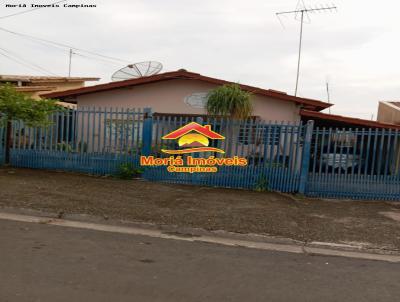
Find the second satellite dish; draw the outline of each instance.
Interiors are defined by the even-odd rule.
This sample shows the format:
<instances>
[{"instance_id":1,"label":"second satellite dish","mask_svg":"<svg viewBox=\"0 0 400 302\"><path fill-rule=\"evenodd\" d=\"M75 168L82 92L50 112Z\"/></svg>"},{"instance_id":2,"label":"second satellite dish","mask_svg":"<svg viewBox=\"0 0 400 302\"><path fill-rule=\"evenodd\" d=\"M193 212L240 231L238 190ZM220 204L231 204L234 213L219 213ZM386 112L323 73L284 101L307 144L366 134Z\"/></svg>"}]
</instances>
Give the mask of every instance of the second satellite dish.
<instances>
[{"instance_id":1,"label":"second satellite dish","mask_svg":"<svg viewBox=\"0 0 400 302\"><path fill-rule=\"evenodd\" d=\"M158 62L154 61L147 61L145 62L141 62L133 64L130 64L123 68L115 72L112 76L112 81L119 81L137 78L145 77L157 74L162 70L162 64Z\"/></svg>"}]
</instances>

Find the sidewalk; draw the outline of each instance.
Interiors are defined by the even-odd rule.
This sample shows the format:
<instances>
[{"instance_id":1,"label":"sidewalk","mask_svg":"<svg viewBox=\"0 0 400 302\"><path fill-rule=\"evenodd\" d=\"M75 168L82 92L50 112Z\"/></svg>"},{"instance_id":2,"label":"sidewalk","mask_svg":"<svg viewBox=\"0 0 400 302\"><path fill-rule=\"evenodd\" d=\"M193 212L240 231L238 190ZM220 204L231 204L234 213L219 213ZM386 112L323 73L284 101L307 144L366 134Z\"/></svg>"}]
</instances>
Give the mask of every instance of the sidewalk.
<instances>
[{"instance_id":1,"label":"sidewalk","mask_svg":"<svg viewBox=\"0 0 400 302\"><path fill-rule=\"evenodd\" d=\"M143 181L125 181L106 178L99 178L75 174L23 169L0 169L0 208L22 208L40 210L45 212L67 214L85 214L102 217L106 219L153 223L159 225L168 225L209 230L224 230L230 232L260 234L291 239L304 242L326 242L350 245L373 249L400 250L400 203L356 201L341 201L309 199L274 193L262 193L242 190L224 189L155 183Z\"/></svg>"}]
</instances>

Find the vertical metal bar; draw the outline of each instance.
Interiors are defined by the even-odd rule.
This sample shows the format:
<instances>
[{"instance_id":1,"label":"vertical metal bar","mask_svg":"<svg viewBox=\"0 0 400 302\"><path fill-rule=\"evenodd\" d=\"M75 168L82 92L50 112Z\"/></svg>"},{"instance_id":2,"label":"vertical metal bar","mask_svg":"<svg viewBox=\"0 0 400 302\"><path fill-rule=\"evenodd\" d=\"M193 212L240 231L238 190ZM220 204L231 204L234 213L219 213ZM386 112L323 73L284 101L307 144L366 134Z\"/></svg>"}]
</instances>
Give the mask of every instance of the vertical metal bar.
<instances>
[{"instance_id":1,"label":"vertical metal bar","mask_svg":"<svg viewBox=\"0 0 400 302\"><path fill-rule=\"evenodd\" d=\"M277 155L275 169L276 180L275 185L277 189L281 191L280 184L280 179L282 170L281 167L281 156L282 152L281 147L281 142L283 135L282 131L283 132L284 123L282 120L281 123L279 127L279 131L277 149Z\"/></svg>"},{"instance_id":2,"label":"vertical metal bar","mask_svg":"<svg viewBox=\"0 0 400 302\"><path fill-rule=\"evenodd\" d=\"M71 149L74 151L76 151L76 137L77 119L77 113L78 109L71 109L71 127L70 125L71 141L70 139Z\"/></svg>"},{"instance_id":3,"label":"vertical metal bar","mask_svg":"<svg viewBox=\"0 0 400 302\"><path fill-rule=\"evenodd\" d=\"M52 113L51 116L52 124L49 130L50 132L50 137L49 148L51 152L53 149L53 135L55 135L54 131L54 127L55 113ZM25 146L25 143L24 144Z\"/></svg>"},{"instance_id":4,"label":"vertical metal bar","mask_svg":"<svg viewBox=\"0 0 400 302\"><path fill-rule=\"evenodd\" d=\"M91 139L92 137L91 142L90 153L94 153L95 152L94 147L95 149L95 141L96 123L96 119L97 113L96 108L97 107L93 106L93 113L92 122L91 133L92 131Z\"/></svg>"},{"instance_id":5,"label":"vertical metal bar","mask_svg":"<svg viewBox=\"0 0 400 302\"><path fill-rule=\"evenodd\" d=\"M289 155L288 168L290 172L289 183L289 188L290 192L294 192L295 191L294 186L294 178L296 174L296 167L293 166L294 145L295 144L294 140L296 128L297 126L294 124L292 124L290 130L291 128L290 141L290 146Z\"/></svg>"},{"instance_id":6,"label":"vertical metal bar","mask_svg":"<svg viewBox=\"0 0 400 302\"><path fill-rule=\"evenodd\" d=\"M47 152L48 150L48 131L51 126L50 125L46 125L44 128L44 148Z\"/></svg>"},{"instance_id":7,"label":"vertical metal bar","mask_svg":"<svg viewBox=\"0 0 400 302\"><path fill-rule=\"evenodd\" d=\"M105 107L104 110L104 120L102 128L103 128L103 139L102 146L103 154L108 153L107 151L108 151L106 147L107 145L107 133L108 129L107 120L107 113L108 107Z\"/></svg>"},{"instance_id":8,"label":"vertical metal bar","mask_svg":"<svg viewBox=\"0 0 400 302\"><path fill-rule=\"evenodd\" d=\"M372 134L372 130L373 129L369 128L368 133L367 145L366 156L366 161L364 171L364 175L367 176L368 170L368 165L370 160L369 157L371 141Z\"/></svg>"},{"instance_id":9,"label":"vertical metal bar","mask_svg":"<svg viewBox=\"0 0 400 302\"><path fill-rule=\"evenodd\" d=\"M377 151L378 133L378 129L375 129L374 138L373 151L371 167L372 174L370 175L375 175L375 164L377 155Z\"/></svg>"},{"instance_id":10,"label":"vertical metal bar","mask_svg":"<svg viewBox=\"0 0 400 302\"><path fill-rule=\"evenodd\" d=\"M312 136L313 131L314 121L311 120L307 122L306 130L304 138L303 147L300 177L299 192L300 194L304 194L306 190L307 181L309 172L310 156L310 152Z\"/></svg>"},{"instance_id":11,"label":"vertical metal bar","mask_svg":"<svg viewBox=\"0 0 400 302\"><path fill-rule=\"evenodd\" d=\"M96 133L97 140L97 144L96 153L100 154L101 152L101 129L102 121L103 111L102 107L99 107L98 110L98 116L97 135Z\"/></svg>"},{"instance_id":12,"label":"vertical metal bar","mask_svg":"<svg viewBox=\"0 0 400 302\"><path fill-rule=\"evenodd\" d=\"M86 132L86 151L85 153L91 152L89 151L90 145L90 124L91 110L91 106L88 106L87 109L87 113Z\"/></svg>"},{"instance_id":13,"label":"vertical metal bar","mask_svg":"<svg viewBox=\"0 0 400 302\"><path fill-rule=\"evenodd\" d=\"M67 150L65 151L69 152L70 150L69 145L70 147L70 140L69 142L70 132L70 124L71 114L71 110L69 109L66 110L67 114L66 127L65 141Z\"/></svg>"},{"instance_id":14,"label":"vertical metal bar","mask_svg":"<svg viewBox=\"0 0 400 302\"><path fill-rule=\"evenodd\" d=\"M296 152L294 160L294 166L296 170L296 177L295 186L296 186L295 190L298 191L298 187L300 179L300 174L301 167L298 167L299 156L300 156L302 152L301 153L300 143L303 133L303 127L304 129L303 123L301 120L300 122L297 129L296 146Z\"/></svg>"},{"instance_id":15,"label":"vertical metal bar","mask_svg":"<svg viewBox=\"0 0 400 302\"><path fill-rule=\"evenodd\" d=\"M117 107L115 112L116 114L114 122L115 127L114 140L114 153L117 154L118 152L117 148L118 144L118 133L120 125L119 122L119 108Z\"/></svg>"},{"instance_id":16,"label":"vertical metal bar","mask_svg":"<svg viewBox=\"0 0 400 302\"><path fill-rule=\"evenodd\" d=\"M339 188L341 185L341 180L342 182L341 176L343 167L344 168L346 168L343 162L343 156L344 158L343 150L345 146L346 135L347 133L345 128L342 128L342 130L339 130L340 132L338 145L340 145L339 148L340 148L339 153L339 163L338 172L335 176L335 181Z\"/></svg>"},{"instance_id":17,"label":"vertical metal bar","mask_svg":"<svg viewBox=\"0 0 400 302\"><path fill-rule=\"evenodd\" d=\"M386 146L386 152L385 163L384 174L385 176L389 174L389 164L392 152L392 135L393 137L392 129L389 129L388 136L388 140Z\"/></svg>"},{"instance_id":18,"label":"vertical metal bar","mask_svg":"<svg viewBox=\"0 0 400 302\"><path fill-rule=\"evenodd\" d=\"M314 145L311 145L311 148L313 156L312 173L312 177L314 178L315 176L317 160L318 148L318 140L320 132L320 128L318 127L317 127L314 133L315 133L315 136Z\"/></svg>"},{"instance_id":19,"label":"vertical metal bar","mask_svg":"<svg viewBox=\"0 0 400 302\"><path fill-rule=\"evenodd\" d=\"M64 139L64 131L65 115L63 110L62 112L61 110L59 119L60 127L59 140L58 144L60 151L62 151Z\"/></svg>"},{"instance_id":20,"label":"vertical metal bar","mask_svg":"<svg viewBox=\"0 0 400 302\"><path fill-rule=\"evenodd\" d=\"M59 132L60 128L60 119L59 112L55 112L55 122L54 126L55 130L54 135L55 136L54 138L53 147L55 151L58 151Z\"/></svg>"},{"instance_id":21,"label":"vertical metal bar","mask_svg":"<svg viewBox=\"0 0 400 302\"><path fill-rule=\"evenodd\" d=\"M288 183L289 174L288 173L289 169L286 165L287 160L287 156L288 132L289 127L290 126L286 125L284 127L283 140L284 138L283 148L282 165L281 170L282 168L281 183L283 193L288 191L287 183Z\"/></svg>"},{"instance_id":22,"label":"vertical metal bar","mask_svg":"<svg viewBox=\"0 0 400 302\"><path fill-rule=\"evenodd\" d=\"M79 144L78 142L81 156L83 155L84 151L84 137L85 119L86 107L82 107L81 114L81 126L80 124L81 130L81 134Z\"/></svg>"},{"instance_id":23,"label":"vertical metal bar","mask_svg":"<svg viewBox=\"0 0 400 302\"><path fill-rule=\"evenodd\" d=\"M151 112L148 108L145 112L146 116L144 120L143 126L142 143L143 143L142 150L142 155L147 156L151 154L152 134L152 127L153 129Z\"/></svg>"}]
</instances>

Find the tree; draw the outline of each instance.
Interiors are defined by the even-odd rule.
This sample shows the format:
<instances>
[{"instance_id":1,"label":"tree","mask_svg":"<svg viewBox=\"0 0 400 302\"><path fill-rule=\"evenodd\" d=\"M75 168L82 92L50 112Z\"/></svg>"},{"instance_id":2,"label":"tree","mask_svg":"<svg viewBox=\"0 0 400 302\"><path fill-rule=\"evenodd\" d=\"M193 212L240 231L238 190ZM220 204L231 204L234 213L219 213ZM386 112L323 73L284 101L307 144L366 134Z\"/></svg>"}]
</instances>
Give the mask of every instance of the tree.
<instances>
[{"instance_id":1,"label":"tree","mask_svg":"<svg viewBox=\"0 0 400 302\"><path fill-rule=\"evenodd\" d=\"M231 118L233 123L230 127L227 127L227 134L230 142L227 147L227 154L231 156L232 150L232 145L236 140L235 135L238 131L237 127L240 120L245 120L251 116L253 107L252 108L251 95L249 92L242 90L238 84L228 84L216 88L209 93L206 108L208 114L216 116L221 116L225 118Z\"/></svg>"},{"instance_id":2,"label":"tree","mask_svg":"<svg viewBox=\"0 0 400 302\"><path fill-rule=\"evenodd\" d=\"M252 114L252 110L251 93L242 90L238 84L228 84L216 88L209 93L206 107L208 114L215 115L220 115L224 117L229 117L233 119L245 120Z\"/></svg>"},{"instance_id":3,"label":"tree","mask_svg":"<svg viewBox=\"0 0 400 302\"><path fill-rule=\"evenodd\" d=\"M10 157L10 151L12 144L12 121L21 121L26 125L30 127L38 127L50 125L53 122L49 120L49 115L56 111L61 109L62 107L56 104L57 100L45 99L41 99L37 100L17 91L11 84L0 85L0 121L2 124L7 126L6 141L6 163L9 163Z\"/></svg>"}]
</instances>

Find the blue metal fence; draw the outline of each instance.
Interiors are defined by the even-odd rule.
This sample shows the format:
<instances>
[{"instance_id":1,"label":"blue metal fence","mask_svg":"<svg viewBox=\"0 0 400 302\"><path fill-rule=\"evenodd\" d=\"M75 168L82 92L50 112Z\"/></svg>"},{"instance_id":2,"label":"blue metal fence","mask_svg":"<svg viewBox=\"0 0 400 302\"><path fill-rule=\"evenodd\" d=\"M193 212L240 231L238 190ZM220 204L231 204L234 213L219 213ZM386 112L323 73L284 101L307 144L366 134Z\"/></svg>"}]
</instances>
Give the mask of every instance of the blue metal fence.
<instances>
[{"instance_id":1,"label":"blue metal fence","mask_svg":"<svg viewBox=\"0 0 400 302\"><path fill-rule=\"evenodd\" d=\"M14 121L12 129L12 145L10 163L16 167L40 168L45 169L56 169L89 173L102 175L115 173L122 162L131 162L137 165L142 145L143 121L151 109L83 108L76 110L70 109L55 113L50 117L51 125L46 127L36 128L28 127L19 121Z\"/></svg>"},{"instance_id":2,"label":"blue metal fence","mask_svg":"<svg viewBox=\"0 0 400 302\"><path fill-rule=\"evenodd\" d=\"M247 158L248 165L244 167L232 166L218 167L218 173L169 173L165 166L155 167L146 167L143 177L150 180L187 184L303 193L309 196L333 198L400 200L400 134L398 130L314 128L312 120L304 125L262 121L257 119L250 119L242 122L219 118L152 114L151 109L87 108L57 112L50 117L51 125L47 127L31 128L18 121L12 122L10 164L16 167L51 169L82 172L99 175L114 174L122 163L130 162L139 168L139 159L141 155L152 155L156 157L168 157L160 149L178 149L177 143L173 140L162 140L163 136L193 121L210 126L212 130L222 134L227 139L211 141L209 146L225 150L226 154L205 152L200 157L238 156ZM5 162L6 129L0 126L0 164Z\"/></svg>"},{"instance_id":3,"label":"blue metal fence","mask_svg":"<svg viewBox=\"0 0 400 302\"><path fill-rule=\"evenodd\" d=\"M162 137L172 131L193 121L204 124L210 125L213 130L225 136L225 140L212 141L210 146L225 150L225 155L207 152L200 156L204 157L213 156L217 157L228 156L237 156L246 158L249 164L245 167L231 166L218 167L218 173L169 173L165 167L154 167L146 169L145 175L146 179L177 183L204 185L222 187L254 189L263 190L274 190L284 192L297 192L300 184L300 172L302 164L302 157L303 143L302 139L305 127L301 124L294 125L283 123L267 123L263 121L251 119L247 121L234 121L227 119L206 117L200 120L193 117L161 116L154 116L152 120L152 154L159 156L167 156L162 154L161 149L174 149L178 147L176 142L172 140L163 140Z\"/></svg>"}]
</instances>

